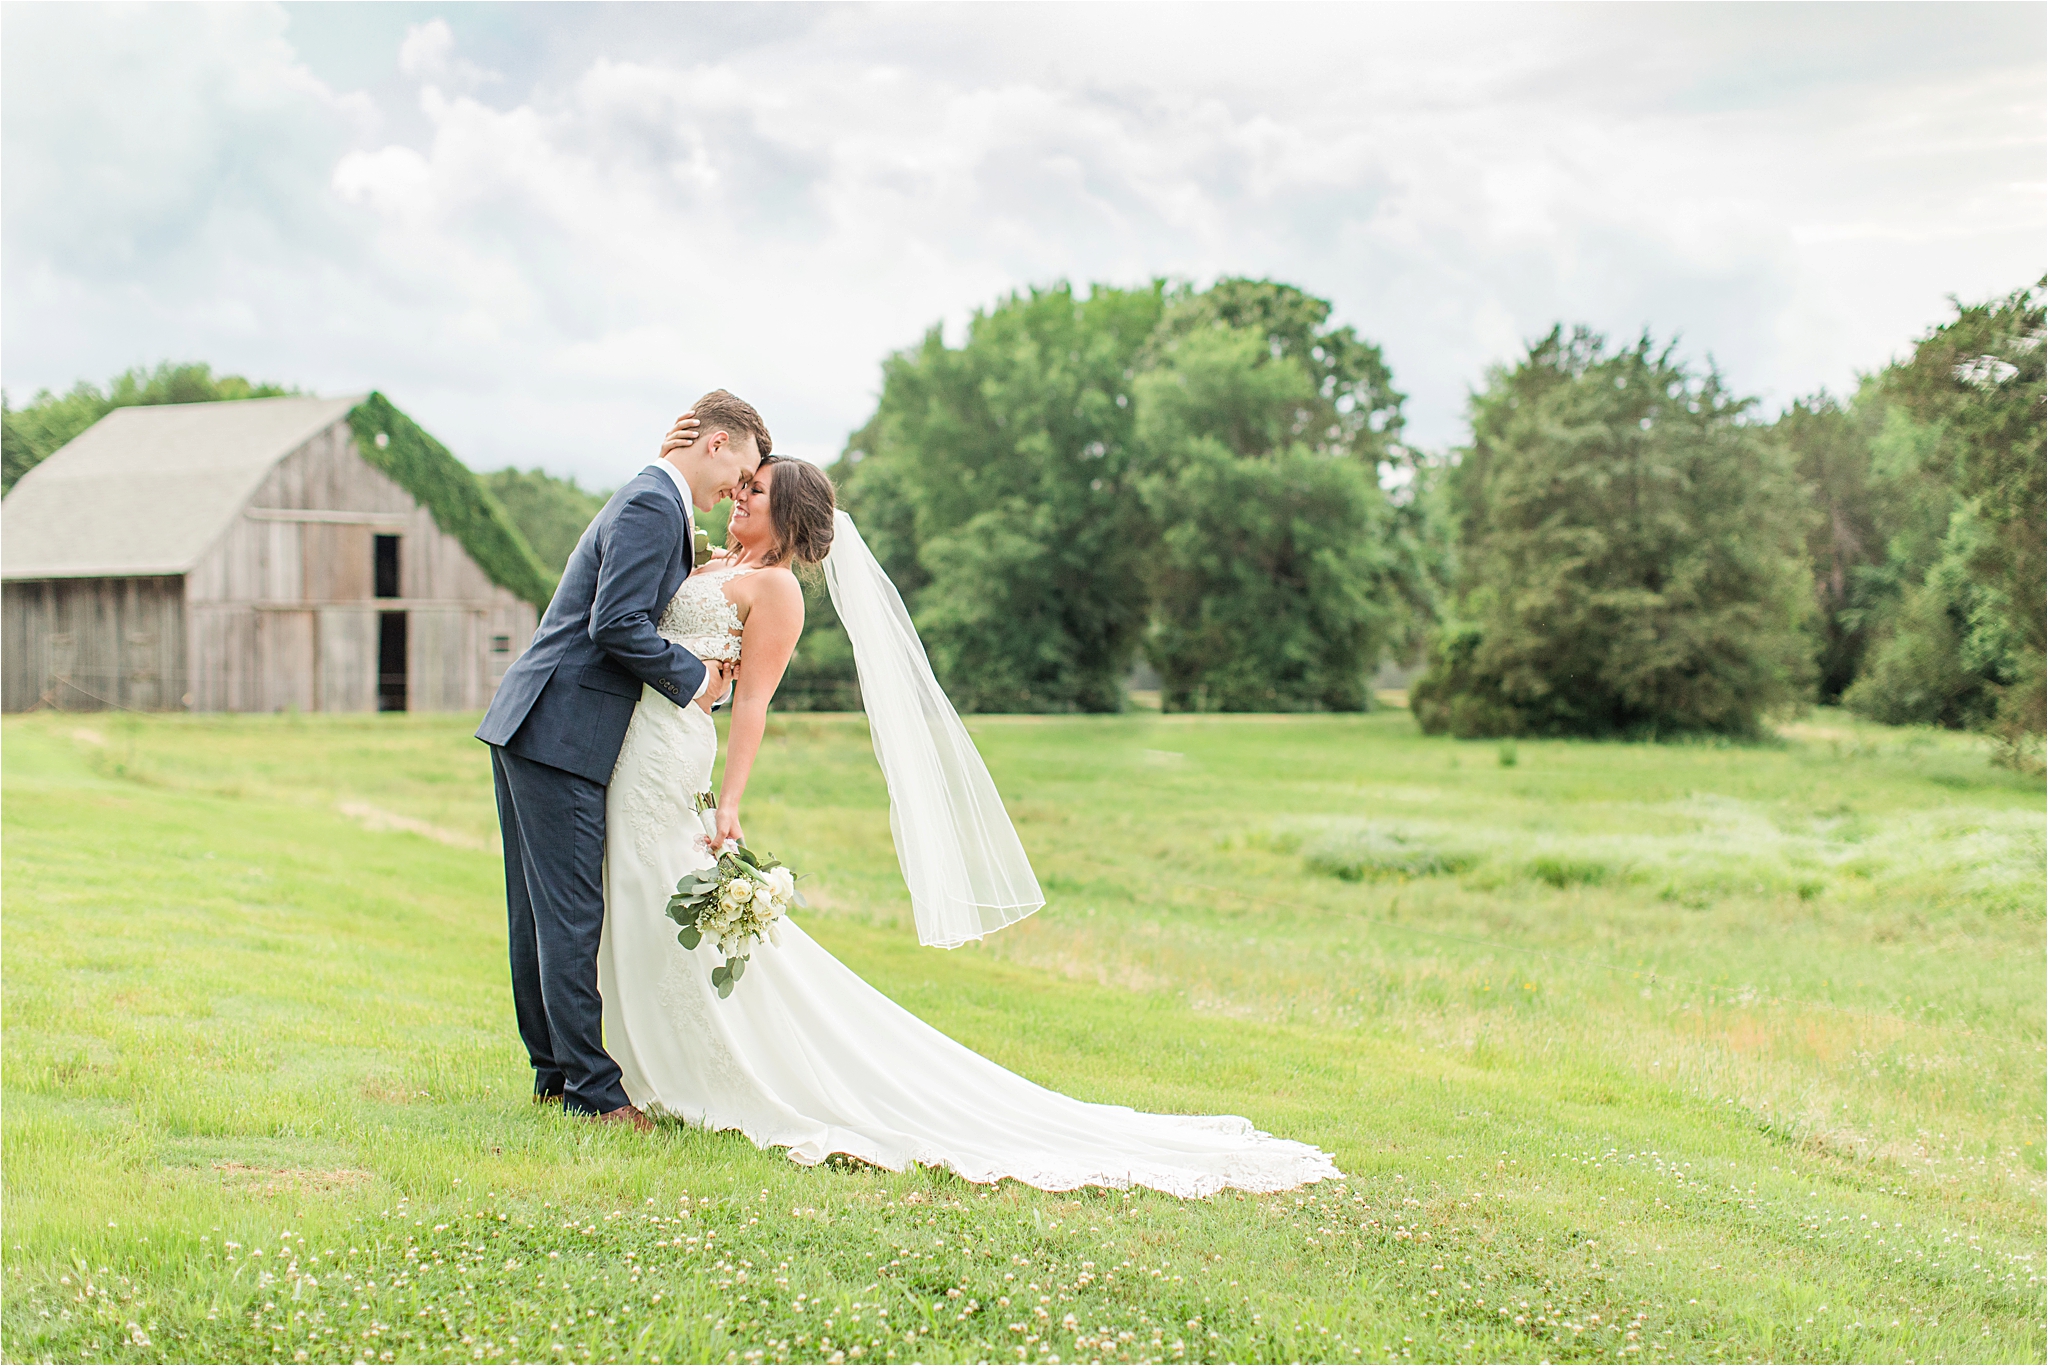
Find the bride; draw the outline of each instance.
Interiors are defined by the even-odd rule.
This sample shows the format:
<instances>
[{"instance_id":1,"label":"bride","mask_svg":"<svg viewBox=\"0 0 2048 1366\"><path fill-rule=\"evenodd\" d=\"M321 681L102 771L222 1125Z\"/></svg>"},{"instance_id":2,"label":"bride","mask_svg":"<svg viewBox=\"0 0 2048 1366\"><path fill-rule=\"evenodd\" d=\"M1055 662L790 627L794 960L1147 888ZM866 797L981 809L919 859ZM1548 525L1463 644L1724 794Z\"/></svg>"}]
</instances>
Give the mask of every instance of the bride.
<instances>
[{"instance_id":1,"label":"bride","mask_svg":"<svg viewBox=\"0 0 2048 1366\"><path fill-rule=\"evenodd\" d=\"M1038 1086L954 1042L869 986L791 921L783 921L780 947L757 946L742 981L722 1000L709 980L720 954L710 939L686 951L664 909L682 875L711 864L690 799L710 789L718 741L707 696L685 707L645 694L629 725L608 790L604 928L598 960L605 1044L638 1108L714 1129L738 1129L759 1147L779 1146L807 1166L841 1153L895 1171L914 1163L945 1167L976 1183L1012 1178L1045 1190L1141 1185L1185 1197L1231 1188L1268 1193L1340 1175L1330 1156L1309 1145L1273 1138L1241 1118L1156 1115L1075 1100ZM735 492L726 552L690 574L660 618L658 632L705 659L740 662L718 813L719 839L743 839L739 813L771 701L803 628L804 602L793 567L820 565L855 651L870 727L891 793L892 829L923 942L951 948L1032 914L1044 901L988 774L933 676L900 600L816 466L771 458Z\"/></svg>"}]
</instances>

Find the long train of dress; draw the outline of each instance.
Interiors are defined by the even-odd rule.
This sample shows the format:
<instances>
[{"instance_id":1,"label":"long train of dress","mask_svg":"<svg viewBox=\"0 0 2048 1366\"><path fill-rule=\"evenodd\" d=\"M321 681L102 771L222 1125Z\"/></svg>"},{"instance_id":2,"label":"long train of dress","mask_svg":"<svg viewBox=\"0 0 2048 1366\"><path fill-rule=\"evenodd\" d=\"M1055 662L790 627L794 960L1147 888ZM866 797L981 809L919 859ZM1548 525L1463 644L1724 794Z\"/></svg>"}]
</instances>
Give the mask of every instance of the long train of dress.
<instances>
[{"instance_id":1,"label":"long train of dress","mask_svg":"<svg viewBox=\"0 0 2048 1366\"><path fill-rule=\"evenodd\" d=\"M976 1183L1012 1178L1045 1190L1141 1185L1180 1196L1206 1196L1226 1188L1267 1193L1341 1175L1330 1156L1315 1147L1262 1133L1243 1117L1158 1115L1072 1099L1022 1078L943 1035L867 984L787 919L780 946L759 945L730 998L719 1000L708 977L721 956L712 943L684 950L664 909L679 877L712 861L697 841L689 797L709 788L717 746L714 721L696 706L678 707L648 688L633 718L609 790L605 925L599 960L606 1048L621 1067L627 1093L641 1108L713 1129L737 1129L760 1147L781 1146L807 1166L841 1153L896 1171L915 1163L945 1167Z\"/></svg>"}]
</instances>

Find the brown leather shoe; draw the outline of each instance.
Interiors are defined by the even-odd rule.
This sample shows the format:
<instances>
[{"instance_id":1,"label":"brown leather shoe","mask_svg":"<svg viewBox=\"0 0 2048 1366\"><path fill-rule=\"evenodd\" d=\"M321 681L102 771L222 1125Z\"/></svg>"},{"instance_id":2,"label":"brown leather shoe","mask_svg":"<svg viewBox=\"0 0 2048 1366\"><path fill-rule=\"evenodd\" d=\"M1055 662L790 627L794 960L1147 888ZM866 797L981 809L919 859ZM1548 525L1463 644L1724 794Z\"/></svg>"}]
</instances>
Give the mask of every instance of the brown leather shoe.
<instances>
[{"instance_id":1,"label":"brown leather shoe","mask_svg":"<svg viewBox=\"0 0 2048 1366\"><path fill-rule=\"evenodd\" d=\"M612 1111L595 1116L595 1122L602 1124L628 1126L639 1132L651 1132L654 1127L652 1120L643 1112L634 1106L629 1104Z\"/></svg>"}]
</instances>

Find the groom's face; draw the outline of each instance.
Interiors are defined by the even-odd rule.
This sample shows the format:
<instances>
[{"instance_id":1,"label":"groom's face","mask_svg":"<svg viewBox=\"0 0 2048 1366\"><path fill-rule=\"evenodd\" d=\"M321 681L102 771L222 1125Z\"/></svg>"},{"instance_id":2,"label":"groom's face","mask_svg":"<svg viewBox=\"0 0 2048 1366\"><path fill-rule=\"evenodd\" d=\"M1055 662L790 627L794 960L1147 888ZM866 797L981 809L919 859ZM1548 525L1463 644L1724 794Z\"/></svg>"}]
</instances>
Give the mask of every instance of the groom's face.
<instances>
[{"instance_id":1,"label":"groom's face","mask_svg":"<svg viewBox=\"0 0 2048 1366\"><path fill-rule=\"evenodd\" d=\"M699 508L707 511L718 503L732 497L736 488L750 481L759 468L761 457L753 436L745 434L736 435L716 428L705 443L705 477L701 490L697 481L691 481L692 491L700 500L708 494L708 501L696 501Z\"/></svg>"}]
</instances>

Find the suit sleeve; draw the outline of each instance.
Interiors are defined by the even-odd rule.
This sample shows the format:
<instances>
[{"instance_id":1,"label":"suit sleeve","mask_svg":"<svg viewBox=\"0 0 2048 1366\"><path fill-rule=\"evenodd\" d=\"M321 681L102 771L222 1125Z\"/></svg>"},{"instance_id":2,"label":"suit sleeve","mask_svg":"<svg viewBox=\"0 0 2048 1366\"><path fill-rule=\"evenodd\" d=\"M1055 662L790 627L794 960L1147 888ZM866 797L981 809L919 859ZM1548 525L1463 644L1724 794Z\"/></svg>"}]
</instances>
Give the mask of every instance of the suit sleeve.
<instances>
[{"instance_id":1,"label":"suit sleeve","mask_svg":"<svg viewBox=\"0 0 2048 1366\"><path fill-rule=\"evenodd\" d=\"M687 704L698 693L707 669L693 653L659 636L653 620L665 604L658 602L662 576L686 531L673 503L653 491L628 500L603 534L598 578L589 619L589 638L624 668L679 705Z\"/></svg>"}]
</instances>

